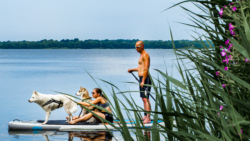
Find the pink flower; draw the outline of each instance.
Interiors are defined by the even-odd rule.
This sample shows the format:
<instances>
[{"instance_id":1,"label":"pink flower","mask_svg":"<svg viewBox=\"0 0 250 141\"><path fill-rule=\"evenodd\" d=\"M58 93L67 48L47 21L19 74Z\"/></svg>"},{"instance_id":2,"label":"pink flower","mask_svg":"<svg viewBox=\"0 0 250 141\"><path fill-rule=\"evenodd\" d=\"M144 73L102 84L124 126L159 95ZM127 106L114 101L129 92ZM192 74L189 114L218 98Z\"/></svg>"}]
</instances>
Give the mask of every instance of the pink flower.
<instances>
[{"instance_id":1,"label":"pink flower","mask_svg":"<svg viewBox=\"0 0 250 141\"><path fill-rule=\"evenodd\" d=\"M225 56L226 54L225 49L223 49L222 53L221 51L221 56Z\"/></svg>"},{"instance_id":2,"label":"pink flower","mask_svg":"<svg viewBox=\"0 0 250 141\"><path fill-rule=\"evenodd\" d=\"M233 44L229 44L229 47L226 49L231 49L233 46Z\"/></svg>"},{"instance_id":3,"label":"pink flower","mask_svg":"<svg viewBox=\"0 0 250 141\"><path fill-rule=\"evenodd\" d=\"M238 64L238 62L235 63Z\"/></svg>"},{"instance_id":4,"label":"pink flower","mask_svg":"<svg viewBox=\"0 0 250 141\"><path fill-rule=\"evenodd\" d=\"M245 62L249 62L250 61L246 58L245 57Z\"/></svg>"},{"instance_id":5,"label":"pink flower","mask_svg":"<svg viewBox=\"0 0 250 141\"><path fill-rule=\"evenodd\" d=\"M226 62L227 65L229 63L229 59L226 55L225 61L224 59L223 62Z\"/></svg>"},{"instance_id":6,"label":"pink flower","mask_svg":"<svg viewBox=\"0 0 250 141\"><path fill-rule=\"evenodd\" d=\"M229 54L229 59L233 59L231 54L230 56Z\"/></svg>"},{"instance_id":7,"label":"pink flower","mask_svg":"<svg viewBox=\"0 0 250 141\"><path fill-rule=\"evenodd\" d=\"M227 71L227 70L230 68L226 67L223 69Z\"/></svg>"},{"instance_id":8,"label":"pink flower","mask_svg":"<svg viewBox=\"0 0 250 141\"><path fill-rule=\"evenodd\" d=\"M223 88L227 87L226 86L226 84L222 84Z\"/></svg>"},{"instance_id":9,"label":"pink flower","mask_svg":"<svg viewBox=\"0 0 250 141\"><path fill-rule=\"evenodd\" d=\"M229 24L229 29L230 31L234 29L234 27L230 22Z\"/></svg>"},{"instance_id":10,"label":"pink flower","mask_svg":"<svg viewBox=\"0 0 250 141\"><path fill-rule=\"evenodd\" d=\"M217 77L220 73L220 71L217 71L216 74Z\"/></svg>"},{"instance_id":11,"label":"pink flower","mask_svg":"<svg viewBox=\"0 0 250 141\"><path fill-rule=\"evenodd\" d=\"M222 17L223 13L223 8L221 8L221 10L219 12L220 17Z\"/></svg>"},{"instance_id":12,"label":"pink flower","mask_svg":"<svg viewBox=\"0 0 250 141\"><path fill-rule=\"evenodd\" d=\"M223 7L227 8L227 6L225 4Z\"/></svg>"},{"instance_id":13,"label":"pink flower","mask_svg":"<svg viewBox=\"0 0 250 141\"><path fill-rule=\"evenodd\" d=\"M223 48L221 45L220 48Z\"/></svg>"},{"instance_id":14,"label":"pink flower","mask_svg":"<svg viewBox=\"0 0 250 141\"><path fill-rule=\"evenodd\" d=\"M220 110L224 109L223 108L222 104L221 106L220 104Z\"/></svg>"},{"instance_id":15,"label":"pink flower","mask_svg":"<svg viewBox=\"0 0 250 141\"><path fill-rule=\"evenodd\" d=\"M241 130L241 134L244 132L242 131L244 130L240 129ZM238 133L238 135L239 135L239 134Z\"/></svg>"},{"instance_id":16,"label":"pink flower","mask_svg":"<svg viewBox=\"0 0 250 141\"><path fill-rule=\"evenodd\" d=\"M233 7L232 10L235 11L238 9L235 7Z\"/></svg>"},{"instance_id":17,"label":"pink flower","mask_svg":"<svg viewBox=\"0 0 250 141\"><path fill-rule=\"evenodd\" d=\"M230 33L235 36L236 35L234 31L232 30L231 29Z\"/></svg>"},{"instance_id":18,"label":"pink flower","mask_svg":"<svg viewBox=\"0 0 250 141\"><path fill-rule=\"evenodd\" d=\"M227 49L228 52L232 52L230 50L233 46L233 44L229 44L229 47Z\"/></svg>"},{"instance_id":19,"label":"pink flower","mask_svg":"<svg viewBox=\"0 0 250 141\"><path fill-rule=\"evenodd\" d=\"M228 45L229 44L229 40L228 38L225 42L225 45Z\"/></svg>"}]
</instances>

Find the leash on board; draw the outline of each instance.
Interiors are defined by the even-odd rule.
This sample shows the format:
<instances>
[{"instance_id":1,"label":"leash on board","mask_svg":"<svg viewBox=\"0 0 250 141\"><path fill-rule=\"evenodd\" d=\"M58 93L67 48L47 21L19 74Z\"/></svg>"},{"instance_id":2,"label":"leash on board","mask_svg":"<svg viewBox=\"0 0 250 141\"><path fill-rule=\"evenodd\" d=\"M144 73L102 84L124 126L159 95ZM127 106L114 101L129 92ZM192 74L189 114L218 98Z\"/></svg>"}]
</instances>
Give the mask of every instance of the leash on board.
<instances>
[{"instance_id":1,"label":"leash on board","mask_svg":"<svg viewBox=\"0 0 250 141\"><path fill-rule=\"evenodd\" d=\"M151 97L154 101L156 101L154 97L151 95L147 89L146 87L146 89L143 87L144 90L147 91L147 92ZM138 82L140 83L139 79L132 73L134 72L131 72L131 73ZM160 108L159 102L158 105ZM140 85L140 87L141 87L141 86Z\"/></svg>"},{"instance_id":2,"label":"leash on board","mask_svg":"<svg viewBox=\"0 0 250 141\"><path fill-rule=\"evenodd\" d=\"M82 108L80 113L78 117L79 119L80 117L80 116L83 110L83 108Z\"/></svg>"},{"instance_id":3,"label":"leash on board","mask_svg":"<svg viewBox=\"0 0 250 141\"><path fill-rule=\"evenodd\" d=\"M79 119L80 117L80 116L83 110L83 108L82 108L80 113L78 117ZM85 102L83 99L82 102ZM89 97L88 99L90 99ZM85 98L85 100L86 100L86 99Z\"/></svg>"}]
</instances>

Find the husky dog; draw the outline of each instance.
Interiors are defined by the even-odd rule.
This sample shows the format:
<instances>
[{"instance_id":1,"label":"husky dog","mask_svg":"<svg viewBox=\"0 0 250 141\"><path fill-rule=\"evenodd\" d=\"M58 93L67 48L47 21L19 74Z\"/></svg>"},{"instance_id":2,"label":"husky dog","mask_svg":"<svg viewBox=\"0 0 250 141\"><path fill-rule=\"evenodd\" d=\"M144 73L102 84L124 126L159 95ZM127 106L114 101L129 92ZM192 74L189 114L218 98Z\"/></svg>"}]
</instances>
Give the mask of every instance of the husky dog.
<instances>
[{"instance_id":1,"label":"husky dog","mask_svg":"<svg viewBox=\"0 0 250 141\"><path fill-rule=\"evenodd\" d=\"M83 102L89 102L93 101L90 99L93 98L89 96L89 92L86 90L88 89L86 89L81 86L80 87L79 93L78 91L76 94L78 96L80 96ZM87 121L87 122L92 123L94 123L98 121L93 117L92 117L88 120ZM82 117L83 116L86 114L87 114L87 110L83 109L82 108L82 112L80 116ZM99 110L97 109L93 106L87 106L89 107L85 107L91 110L94 110L94 108L96 112L97 111Z\"/></svg>"},{"instance_id":2,"label":"husky dog","mask_svg":"<svg viewBox=\"0 0 250 141\"><path fill-rule=\"evenodd\" d=\"M56 109L60 108L64 106L65 111L66 111L69 116L69 118L70 122L73 118L73 115L71 115L77 111L77 104L73 101L71 100L75 100L72 97L59 94L58 95L44 94L39 93L35 91L33 91L33 93L29 101L30 103L34 102L41 106L44 111L45 109L46 115L46 117L44 123L41 124L46 124L48 121L51 111L55 110Z\"/></svg>"}]
</instances>

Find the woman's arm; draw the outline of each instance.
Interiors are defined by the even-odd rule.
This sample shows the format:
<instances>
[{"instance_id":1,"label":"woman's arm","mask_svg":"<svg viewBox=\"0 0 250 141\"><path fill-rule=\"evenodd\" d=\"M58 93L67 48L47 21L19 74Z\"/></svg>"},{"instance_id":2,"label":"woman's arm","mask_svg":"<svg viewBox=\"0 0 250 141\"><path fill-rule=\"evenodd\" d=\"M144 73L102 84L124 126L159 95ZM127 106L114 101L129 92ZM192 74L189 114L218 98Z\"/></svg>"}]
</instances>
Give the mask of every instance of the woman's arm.
<instances>
[{"instance_id":1,"label":"woman's arm","mask_svg":"<svg viewBox=\"0 0 250 141\"><path fill-rule=\"evenodd\" d=\"M99 97L94 100L88 103L95 104L99 103L102 99L103 98ZM77 103L82 105L85 106L92 106L86 102L77 102Z\"/></svg>"}]
</instances>

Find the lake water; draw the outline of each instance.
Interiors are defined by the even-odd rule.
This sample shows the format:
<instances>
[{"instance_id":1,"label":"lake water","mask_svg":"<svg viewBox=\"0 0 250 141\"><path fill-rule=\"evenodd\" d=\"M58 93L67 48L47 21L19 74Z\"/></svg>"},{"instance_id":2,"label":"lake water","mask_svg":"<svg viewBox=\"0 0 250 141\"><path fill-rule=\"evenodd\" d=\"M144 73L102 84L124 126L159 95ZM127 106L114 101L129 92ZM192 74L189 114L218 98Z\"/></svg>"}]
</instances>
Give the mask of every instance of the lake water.
<instances>
[{"instance_id":1,"label":"lake water","mask_svg":"<svg viewBox=\"0 0 250 141\"><path fill-rule=\"evenodd\" d=\"M137 50L111 50L107 49L85 50L27 50L23 49L21 50L0 50L0 87L1 91L0 98L0 140L14 140L18 141L23 140L68 140L82 140L78 133L58 132L54 132L50 131L37 133L38 132L14 132L8 131L8 123L14 119L27 120L45 119L45 113L38 104L28 102L34 90L41 93L48 94L57 94L53 91L58 91L74 95L79 90L80 86L85 87L90 93L94 88L98 87L88 74L88 71L97 81L97 82L105 92L109 95L109 91L111 91L111 87L98 79L102 79L110 82L116 85L123 91L129 90L134 91L138 91L138 85L124 82L136 82L133 76L127 72L128 68L137 68L138 59L140 54L135 51ZM180 79L175 66L173 68L173 61L175 57L173 50L165 50L161 49L153 50L153 49L145 50L150 54L151 60L150 72L153 77L158 77L158 73L153 69L158 69L164 71L167 69L170 74L172 73L175 78ZM50 120L64 119L67 115L63 108L51 112ZM87 132L81 132L82 138L91 135L101 137L106 133L89 131ZM132 93L131 95L138 105L142 106L142 101L138 93ZM113 140L122 140L122 135L118 132L113 132ZM78 108L76 115L80 113L80 108ZM122 96L117 96L122 99ZM151 100L153 106L154 102Z\"/></svg>"}]
</instances>

